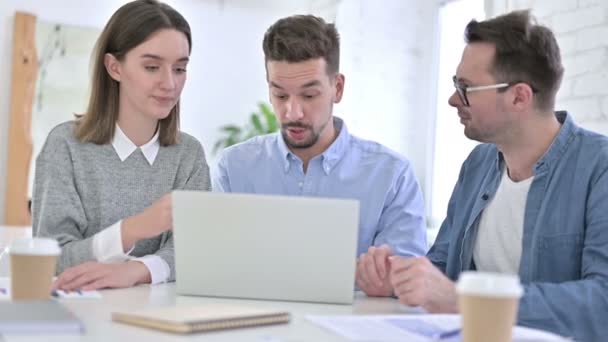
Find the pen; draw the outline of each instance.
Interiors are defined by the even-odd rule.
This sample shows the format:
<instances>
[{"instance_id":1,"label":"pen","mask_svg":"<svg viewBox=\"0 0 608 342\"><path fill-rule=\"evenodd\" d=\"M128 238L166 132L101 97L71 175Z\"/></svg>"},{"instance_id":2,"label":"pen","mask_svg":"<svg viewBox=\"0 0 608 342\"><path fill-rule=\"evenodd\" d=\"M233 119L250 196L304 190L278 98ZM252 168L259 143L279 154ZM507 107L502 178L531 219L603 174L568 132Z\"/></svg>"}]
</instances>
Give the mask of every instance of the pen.
<instances>
[{"instance_id":1,"label":"pen","mask_svg":"<svg viewBox=\"0 0 608 342\"><path fill-rule=\"evenodd\" d=\"M447 330L437 334L433 337L433 340L440 340L445 339L456 336L460 334L461 330L460 328L455 328L457 329Z\"/></svg>"},{"instance_id":2,"label":"pen","mask_svg":"<svg viewBox=\"0 0 608 342\"><path fill-rule=\"evenodd\" d=\"M66 297L70 294L75 293L81 296L83 295L83 291L80 289L76 289L71 291L57 290L53 290L51 291L51 295L54 297Z\"/></svg>"}]
</instances>

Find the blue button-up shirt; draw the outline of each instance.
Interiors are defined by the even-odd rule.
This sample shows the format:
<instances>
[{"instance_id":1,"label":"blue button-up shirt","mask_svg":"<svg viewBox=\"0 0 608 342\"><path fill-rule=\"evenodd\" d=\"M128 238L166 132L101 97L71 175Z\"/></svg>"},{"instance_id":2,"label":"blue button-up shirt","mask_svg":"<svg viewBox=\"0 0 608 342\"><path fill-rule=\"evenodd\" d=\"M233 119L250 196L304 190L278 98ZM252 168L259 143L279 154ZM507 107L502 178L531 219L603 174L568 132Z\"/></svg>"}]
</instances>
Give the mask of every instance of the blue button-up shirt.
<instances>
[{"instance_id":1,"label":"blue button-up shirt","mask_svg":"<svg viewBox=\"0 0 608 342\"><path fill-rule=\"evenodd\" d=\"M360 201L360 222L358 242L358 255L367 251L370 246L388 244L396 254L404 256L424 255L426 251L426 233L423 197L411 166L405 158L377 143L360 139L349 134L341 119L334 117L334 123L340 134L326 151L310 160L306 173L303 172L303 162L289 150L279 133L255 137L243 143L227 148L222 154L213 186L215 191L285 195L333 198L355 199Z\"/></svg>"},{"instance_id":2,"label":"blue button-up shirt","mask_svg":"<svg viewBox=\"0 0 608 342\"><path fill-rule=\"evenodd\" d=\"M525 209L521 257L518 274L526 290L519 304L518 324L554 331L565 336L572 336L578 341L604 341L608 339L608 138L578 127L565 112L557 112L557 118L562 124L559 133L547 151L534 165L534 177L528 193ZM481 213L493 197L499 185L504 162L502 155L494 144L481 144L476 147L462 166L459 178L449 203L447 216L440 229L437 239L428 254L429 259L455 281L463 270L475 269L472 255Z\"/></svg>"}]
</instances>

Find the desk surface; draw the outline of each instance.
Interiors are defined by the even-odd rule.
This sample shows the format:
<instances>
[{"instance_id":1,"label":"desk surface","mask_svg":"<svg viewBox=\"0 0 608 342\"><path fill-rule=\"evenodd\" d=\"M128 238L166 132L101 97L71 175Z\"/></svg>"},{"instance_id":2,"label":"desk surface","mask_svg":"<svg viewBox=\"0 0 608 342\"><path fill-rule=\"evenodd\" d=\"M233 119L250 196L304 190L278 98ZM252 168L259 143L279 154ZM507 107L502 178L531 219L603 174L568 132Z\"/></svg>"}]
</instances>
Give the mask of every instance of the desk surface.
<instances>
[{"instance_id":1,"label":"desk surface","mask_svg":"<svg viewBox=\"0 0 608 342\"><path fill-rule=\"evenodd\" d=\"M61 299L62 303L83 321L87 332L83 335L52 335L43 337L45 341L59 341L63 342L78 341L144 341L148 342L181 340L228 341L263 341L267 342L290 341L339 341L340 337L326 331L305 320L304 315L357 314L385 314L411 312L416 310L400 305L395 299L383 298L369 298L361 293L357 293L354 305L340 305L269 301L244 300L206 297L180 296L175 295L175 283L169 283L152 286L145 285L127 289L106 290L100 291L103 299ZM281 309L290 312L292 316L291 323L271 326L231 330L182 336L111 322L112 311L127 311L153 307L198 305L207 303L224 303ZM0 248L7 246L14 238L31 235L31 228L0 226ZM41 335L4 335L4 341L41 341ZM7 257L0 260L0 276L8 276Z\"/></svg>"},{"instance_id":2,"label":"desk surface","mask_svg":"<svg viewBox=\"0 0 608 342\"><path fill-rule=\"evenodd\" d=\"M422 310L400 305L396 299L388 298L370 298L361 293L355 293L354 305L315 304L311 303L267 301L186 296L178 296L175 292L175 283L170 283L152 286L144 285L126 289L101 290L102 299L61 299L60 302L81 319L87 331L81 335L4 335L0 337L0 342L59 341L63 342L80 341L143 341L147 342L170 341L243 341L266 342L328 341L344 341L341 337L327 331L305 320L305 315L330 315L417 314ZM222 303L284 310L291 313L291 322L287 324L229 330L188 335L178 335L112 322L111 313L115 311L129 311L155 307L202 305L211 303ZM16 237L31 235L31 228L0 226L0 251ZM0 258L0 276L4 277L8 276L7 258Z\"/></svg>"},{"instance_id":3,"label":"desk surface","mask_svg":"<svg viewBox=\"0 0 608 342\"><path fill-rule=\"evenodd\" d=\"M87 332L83 335L46 335L44 341L144 341L149 342L182 340L203 341L263 341L267 342L290 341L341 341L340 337L324 330L305 320L305 315L362 314L384 314L413 312L413 309L402 306L394 299L382 298L369 298L357 292L355 303L351 305L340 305L269 301L246 300L202 297L176 296L174 282L152 286L146 285L127 289L107 290L100 291L104 299L61 299L62 303L83 321ZM134 310L151 307L201 305L209 303L224 303L281 309L290 312L292 316L291 322L287 324L204 333L183 336L111 322L111 312L116 311ZM40 341L42 335L4 335L4 341Z\"/></svg>"}]
</instances>

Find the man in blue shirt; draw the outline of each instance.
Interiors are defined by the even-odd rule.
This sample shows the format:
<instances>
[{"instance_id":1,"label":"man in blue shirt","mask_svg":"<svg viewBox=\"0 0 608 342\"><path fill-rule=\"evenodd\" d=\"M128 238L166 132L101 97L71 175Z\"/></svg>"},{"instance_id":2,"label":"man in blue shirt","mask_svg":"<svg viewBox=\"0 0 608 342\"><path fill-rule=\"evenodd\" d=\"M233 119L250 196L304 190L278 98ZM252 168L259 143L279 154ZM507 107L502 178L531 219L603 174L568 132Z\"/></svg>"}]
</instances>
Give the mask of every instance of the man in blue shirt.
<instances>
[{"instance_id":1,"label":"man in blue shirt","mask_svg":"<svg viewBox=\"0 0 608 342\"><path fill-rule=\"evenodd\" d=\"M559 48L551 31L545 27L535 24L528 11L517 11L485 21L470 21L465 32L467 44L454 78L455 93L449 99L449 104L456 108L466 136L482 143L475 148L464 163L450 201L447 216L427 257L409 258L390 257L391 271L390 276L395 293L403 304L422 306L432 312L458 312L454 283L462 271L471 270L518 274L525 290L519 306L518 323L574 337L578 341L606 341L608 334L608 138L578 127L568 113L554 111L555 98L563 73Z\"/></svg>"},{"instance_id":2,"label":"man in blue shirt","mask_svg":"<svg viewBox=\"0 0 608 342\"><path fill-rule=\"evenodd\" d=\"M339 37L335 26L318 17L301 15L281 19L268 29L263 42L270 99L281 127L280 133L256 137L225 150L219 162L217 176L214 181L214 189L219 191L355 199L360 200L360 219L356 284L369 295L391 295L392 289L387 275L388 269L387 255L414 256L423 255L426 251L426 233L423 198L412 168L405 158L377 143L360 139L350 134L342 119L333 116L333 105L341 100L346 79L339 72ZM370 281L378 278L377 273L383 274L382 280Z\"/></svg>"}]
</instances>

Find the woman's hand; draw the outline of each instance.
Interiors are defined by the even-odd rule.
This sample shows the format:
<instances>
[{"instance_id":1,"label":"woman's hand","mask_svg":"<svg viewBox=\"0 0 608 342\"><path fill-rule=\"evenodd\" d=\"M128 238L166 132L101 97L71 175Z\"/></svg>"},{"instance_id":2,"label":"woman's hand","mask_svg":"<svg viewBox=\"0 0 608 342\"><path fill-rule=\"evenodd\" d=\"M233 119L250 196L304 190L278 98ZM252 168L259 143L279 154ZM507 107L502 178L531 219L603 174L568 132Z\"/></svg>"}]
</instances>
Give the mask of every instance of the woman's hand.
<instances>
[{"instance_id":1,"label":"woman's hand","mask_svg":"<svg viewBox=\"0 0 608 342\"><path fill-rule=\"evenodd\" d=\"M127 261L129 262L113 263L86 262L77 266L69 268L59 275L53 285L53 289L59 289L68 291L79 290L95 290L107 288L122 288L131 287L138 284L151 282L151 276L148 269L143 263L136 261Z\"/></svg>"}]
</instances>

